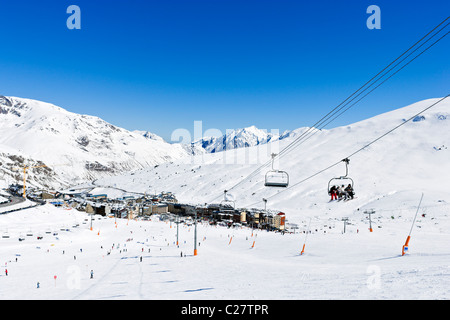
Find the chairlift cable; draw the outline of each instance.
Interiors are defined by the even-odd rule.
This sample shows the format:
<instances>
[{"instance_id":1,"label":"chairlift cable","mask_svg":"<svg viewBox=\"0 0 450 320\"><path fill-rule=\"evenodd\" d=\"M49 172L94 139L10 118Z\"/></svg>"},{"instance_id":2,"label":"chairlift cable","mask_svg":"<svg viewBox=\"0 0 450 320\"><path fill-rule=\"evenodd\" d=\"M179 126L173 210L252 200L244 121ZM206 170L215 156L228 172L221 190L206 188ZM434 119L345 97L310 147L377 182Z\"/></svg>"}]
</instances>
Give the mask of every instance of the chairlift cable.
<instances>
[{"instance_id":1,"label":"chairlift cable","mask_svg":"<svg viewBox=\"0 0 450 320\"><path fill-rule=\"evenodd\" d=\"M296 144L301 142L304 137L308 135L311 130L316 129L316 133L324 127L339 117L345 112L372 92L413 61L450 33L448 32L419 54L383 81L373 89L371 90L362 97L336 116L335 111L340 111L348 104L372 86L396 67L419 48L446 28L450 23L447 24L417 48L412 51L408 56L403 59L372 84L369 85L367 89L361 90L402 57L426 38L450 18L449 16L441 22L424 36L378 73L352 94L318 121L311 127L278 153L278 158L289 152L292 148L297 146ZM256 169L246 177L228 189L231 190L255 176L265 167L269 165L273 159L271 159ZM322 126L323 122L328 120L333 115L335 115L331 120L327 122ZM221 196L217 196L213 201L214 201ZM340 161L332 166L334 166L340 163ZM315 128L321 126L319 130ZM356 93L362 90L359 94ZM347 102L350 98L351 100Z\"/></svg>"},{"instance_id":2,"label":"chairlift cable","mask_svg":"<svg viewBox=\"0 0 450 320\"><path fill-rule=\"evenodd\" d=\"M339 114L334 116L331 120L322 125L323 122L327 120L332 116L334 111L341 111L345 106L345 101L351 102L385 76L416 51L434 37L447 27L450 23L447 24L404 58L373 83L363 90L361 90L407 53L421 42L449 19L449 16L408 49L371 79L331 111L305 132L283 149L278 155L280 157L289 152L298 143L304 138L308 140L311 136L305 138L312 130L316 129L315 134L336 119L353 106L364 98L405 67L433 46L449 33L448 32L412 59L373 89L366 94ZM319 130L315 128L321 125ZM355 95L356 95L353 99L349 99ZM361 92L357 94L360 90Z\"/></svg>"},{"instance_id":3,"label":"chairlift cable","mask_svg":"<svg viewBox=\"0 0 450 320\"><path fill-rule=\"evenodd\" d=\"M425 52L438 42L443 38L450 33L450 32L448 32L445 34L440 38L423 51L416 56L399 69L392 74L375 87L372 89L358 100L356 102L349 106L343 111L334 118L327 123L326 122L325 126L327 125L345 112L363 99L368 95L375 90L384 83L400 71ZM303 141L303 142L310 138L319 131L319 130L315 132L310 136ZM294 146L290 151L294 148L298 146Z\"/></svg>"},{"instance_id":4,"label":"chairlift cable","mask_svg":"<svg viewBox=\"0 0 450 320\"><path fill-rule=\"evenodd\" d=\"M324 124L324 125L302 141L303 142L312 137L316 133L325 127L367 96L408 65L432 47L450 33L449 31L442 36L425 49L418 54L413 58L380 83L375 87L368 92L355 102L349 106L343 111L336 115L331 120ZM448 26L450 23L447 24L404 58L368 87L362 91L352 99L348 102L351 102L365 91L367 90L376 83L409 57L421 47L424 45ZM298 138L282 150L278 155L280 157L286 154L299 145L294 145L297 143L313 128L310 128L303 134ZM390 66L398 60L409 51L413 48L411 47L380 72L368 82L354 93L353 95L360 90L379 75ZM414 47L426 37L440 26L446 21L450 18L448 17L443 21L413 46ZM342 110L346 106L344 105L338 109L338 111ZM330 115L331 112L324 117L324 118ZM337 109L340 105L333 110L333 111ZM345 100L348 100L351 96L350 97ZM289 150L287 149L292 148Z\"/></svg>"},{"instance_id":5,"label":"chairlift cable","mask_svg":"<svg viewBox=\"0 0 450 320\"><path fill-rule=\"evenodd\" d=\"M364 146L354 152L345 158L350 158L362 151L368 147L381 139L399 128L417 117L449 97L450 97L450 94L447 94L446 96L422 110L418 113L409 118L377 138L373 140ZM319 171L308 177L273 195L265 198L270 199L278 195L283 192L291 189L297 186L330 169L336 166L342 162L341 160ZM249 206L250 207L260 203L258 202L254 203Z\"/></svg>"},{"instance_id":6,"label":"chairlift cable","mask_svg":"<svg viewBox=\"0 0 450 320\"><path fill-rule=\"evenodd\" d=\"M336 115L318 129L316 128L316 124L311 128L310 128L303 134L298 138L282 150L279 154L280 157L289 152L301 143L297 144L300 140L312 130L316 130L312 135L316 133L321 130L335 120L352 107L363 99L372 92L413 61L429 49L443 38L450 32L448 32L404 65L396 71L374 88L364 95L359 99L355 102L346 108L345 108L348 103L350 103L367 90L375 84L398 66L415 52L443 30L450 24L450 21L442 28L436 33L415 49L399 62L391 68L383 75L366 88L359 93L349 101L349 102L342 106L341 107L342 103L332 111L333 113L337 108L337 112L344 110ZM395 62L413 48L411 47L374 77L367 83L355 92L352 96L356 94L359 91L371 81L377 77ZM327 118L326 121L332 116L331 112L321 119L320 123ZM450 18L450 16L439 25L433 31L437 28L448 19ZM415 44L416 46L423 38ZM303 141L310 138L311 136ZM345 100L348 100L351 96L350 97Z\"/></svg>"},{"instance_id":7,"label":"chairlift cable","mask_svg":"<svg viewBox=\"0 0 450 320\"><path fill-rule=\"evenodd\" d=\"M431 105L421 111L403 122L398 125L392 129L388 131L382 135L364 146L346 157L349 158L362 151L368 147L381 139L399 128L412 120L421 114L425 112L444 100L449 97L450 97L450 94L447 94L447 95Z\"/></svg>"}]
</instances>

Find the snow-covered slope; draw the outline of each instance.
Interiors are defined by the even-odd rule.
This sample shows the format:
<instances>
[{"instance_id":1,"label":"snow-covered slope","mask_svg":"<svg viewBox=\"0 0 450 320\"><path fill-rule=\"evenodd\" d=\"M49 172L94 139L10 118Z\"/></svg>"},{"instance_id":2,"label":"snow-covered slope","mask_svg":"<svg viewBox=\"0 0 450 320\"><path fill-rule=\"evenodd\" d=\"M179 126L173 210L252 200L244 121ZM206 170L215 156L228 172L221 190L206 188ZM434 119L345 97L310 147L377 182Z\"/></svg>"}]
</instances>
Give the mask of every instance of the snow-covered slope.
<instances>
[{"instance_id":1,"label":"snow-covered slope","mask_svg":"<svg viewBox=\"0 0 450 320\"><path fill-rule=\"evenodd\" d=\"M343 164L318 173L374 140L437 100L430 99L347 126L319 132L280 159L278 166L290 173L292 188L280 190L263 187L264 171L232 188L270 158L270 153L289 144L293 140L283 139L278 146L269 144L194 157L189 161L178 161L124 175L96 180L96 186L114 186L131 191L162 190L175 192L180 201L195 203L220 201L222 190L229 188L239 207L252 206L263 207L262 198L269 198L268 207L285 211L289 225L297 223L296 234L284 234L243 228L233 229L199 223L197 236L198 256L193 256L194 238L193 227L181 224L179 228L180 245L176 245L177 228L153 216L151 221L137 221L122 219L94 219L91 232L88 214L53 207L49 205L7 215L0 215L0 230L10 238L0 238L0 299L92 299L243 300L353 299L448 299L450 295L448 283L450 226L450 101L445 101L350 158L349 175L354 179L357 198L348 202L328 202L327 185L330 178L346 174ZM410 230L412 235L408 253L402 257L401 251ZM369 222L365 209L375 209L372 219L373 232L369 232ZM414 217L422 192L424 196L416 221ZM299 255L308 231L305 254ZM38 234L45 236L42 240L35 239ZM35 236L25 236L30 230ZM21 234L26 240L18 242Z\"/></svg>"},{"instance_id":2,"label":"snow-covered slope","mask_svg":"<svg viewBox=\"0 0 450 320\"><path fill-rule=\"evenodd\" d=\"M21 98L0 96L0 144L14 149L33 159L41 161L63 175L65 180L70 182L94 179L106 175L115 174L130 170L151 166L181 158L188 154L185 147L175 144L169 144L149 133L131 132L108 123L97 117L72 113L52 104Z\"/></svg>"},{"instance_id":3,"label":"snow-covered slope","mask_svg":"<svg viewBox=\"0 0 450 320\"><path fill-rule=\"evenodd\" d=\"M429 200L438 205L441 201L450 202L450 148L450 101L445 100L412 121L350 158L349 175L354 181L357 199L348 202L330 203L327 188L330 179L345 175L345 163L340 164L320 173L318 172L343 159L412 116L438 99L429 99L350 125L318 132L280 158L275 166L289 173L291 187L287 189L268 188L264 186L265 173L270 169L269 165L249 179L244 179L270 159L270 154L281 150L294 140L296 136L260 146L204 155L161 165L156 168L143 169L133 173L99 180L96 184L105 186L112 185L131 191L170 191L175 193L180 201L191 203L220 202L226 189L235 197L237 207L263 207L262 198L268 199L268 207L285 211L288 218L322 214L332 212L338 215L373 206L385 197L394 197L399 194L411 194L411 201L418 201L420 192L424 192Z\"/></svg>"},{"instance_id":4,"label":"snow-covered slope","mask_svg":"<svg viewBox=\"0 0 450 320\"><path fill-rule=\"evenodd\" d=\"M51 189L57 186L62 186L66 185L65 179L61 178L58 174L57 175L51 167L43 167L44 163L41 161L31 158L16 150L4 145L0 145L0 164L1 168L0 173L0 188L6 188L12 184L17 183L21 185L23 184L23 167L28 166L31 168L27 170L27 184L35 187Z\"/></svg>"},{"instance_id":5,"label":"snow-covered slope","mask_svg":"<svg viewBox=\"0 0 450 320\"><path fill-rule=\"evenodd\" d=\"M182 223L179 227L179 245L176 245L177 231L174 225L153 216L151 221L138 221L123 219L95 218L90 232L90 217L85 213L55 208L50 205L0 216L1 235L7 232L10 238L0 238L0 299L75 300L172 300L245 300L295 300L291 312L299 309L297 300L314 299L450 299L450 289L448 285L449 265L450 217L448 204L442 211L426 202L427 211L421 210L413 231L408 254L401 257L401 250L411 226L415 209L394 212L380 211L372 217L374 232L369 232L366 217L362 214L350 215L345 234L341 218L329 218L318 210L319 217L312 219L304 256L300 254L310 220L306 218L293 235L253 230L249 228L233 229L200 223L197 228L198 255L193 257L194 229ZM286 311L282 304L282 308L270 308L270 314L281 314ZM181 314L181 309L170 308L175 316ZM38 235L44 236L42 240L36 240ZM24 241L18 242L20 235Z\"/></svg>"}]
</instances>

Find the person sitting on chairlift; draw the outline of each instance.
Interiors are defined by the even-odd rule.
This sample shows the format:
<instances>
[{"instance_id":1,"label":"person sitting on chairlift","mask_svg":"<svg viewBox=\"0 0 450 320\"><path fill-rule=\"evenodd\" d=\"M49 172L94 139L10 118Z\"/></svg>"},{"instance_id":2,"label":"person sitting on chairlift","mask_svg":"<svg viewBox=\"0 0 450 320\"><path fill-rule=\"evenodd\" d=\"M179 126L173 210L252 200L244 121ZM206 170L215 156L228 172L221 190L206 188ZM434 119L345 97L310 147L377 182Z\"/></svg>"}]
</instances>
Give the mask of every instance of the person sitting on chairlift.
<instances>
[{"instance_id":1,"label":"person sitting on chairlift","mask_svg":"<svg viewBox=\"0 0 450 320\"><path fill-rule=\"evenodd\" d=\"M342 191L343 191L341 187L339 186L338 185L336 189L336 193L339 201L340 200L341 200L343 195Z\"/></svg>"},{"instance_id":2,"label":"person sitting on chairlift","mask_svg":"<svg viewBox=\"0 0 450 320\"><path fill-rule=\"evenodd\" d=\"M355 199L354 198L354 191L350 183L345 189L345 190L347 194L347 198Z\"/></svg>"},{"instance_id":3,"label":"person sitting on chairlift","mask_svg":"<svg viewBox=\"0 0 450 320\"><path fill-rule=\"evenodd\" d=\"M344 185L343 184L340 188L339 186L339 199L342 199L347 200L349 196L347 191Z\"/></svg>"},{"instance_id":4,"label":"person sitting on chairlift","mask_svg":"<svg viewBox=\"0 0 450 320\"><path fill-rule=\"evenodd\" d=\"M336 186L332 186L330 190L331 200L337 200L337 188Z\"/></svg>"}]
</instances>

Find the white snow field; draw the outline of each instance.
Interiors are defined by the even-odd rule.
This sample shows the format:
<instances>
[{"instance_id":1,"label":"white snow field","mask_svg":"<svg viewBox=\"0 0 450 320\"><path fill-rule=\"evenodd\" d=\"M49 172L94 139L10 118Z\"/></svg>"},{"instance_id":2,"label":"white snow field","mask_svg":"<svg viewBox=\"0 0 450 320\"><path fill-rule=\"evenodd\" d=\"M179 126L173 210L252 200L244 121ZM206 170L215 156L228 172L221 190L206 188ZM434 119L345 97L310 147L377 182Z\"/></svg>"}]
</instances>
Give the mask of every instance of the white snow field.
<instances>
[{"instance_id":1,"label":"white snow field","mask_svg":"<svg viewBox=\"0 0 450 320\"><path fill-rule=\"evenodd\" d=\"M0 227L8 227L9 238L0 238L0 300L14 299L53 300L79 299L84 300L134 299L179 300L231 300L352 299L448 299L450 295L450 232L449 205L428 207L424 218L422 209L412 233L409 252L402 257L401 250L409 232L415 212L413 207L394 212L387 210L391 203L385 202L386 209L373 216L373 232L369 232L367 220L361 215L350 215L345 234L343 222L336 218L313 218L311 224L312 233L308 235L304 255L299 255L306 236L302 233L284 234L262 231L252 233L248 228L236 229L198 224L197 239L199 243L197 256L193 255L194 226L179 225L179 247L176 246L176 226L153 217L151 222L117 219L117 229L114 218L94 219L91 232L89 218L86 214L54 207L50 205L0 216ZM309 218L300 227L300 232L307 228ZM43 240L37 240L38 235L43 236ZM26 240L17 241L21 235Z\"/></svg>"},{"instance_id":2,"label":"white snow field","mask_svg":"<svg viewBox=\"0 0 450 320\"><path fill-rule=\"evenodd\" d=\"M446 100L359 153L350 157L349 176L354 179L357 199L346 202L328 202L327 186L330 179L345 174L344 163L300 182L346 157L439 99L430 99L347 126L319 132L280 159L278 167L290 173L291 185L288 189L264 188L264 171L232 188L270 158L270 153L277 149L271 144L199 156L96 181L95 187L123 189L129 192L173 192L182 203L204 204L221 201L225 188L234 196L238 208L263 207L262 198L268 199L267 208L284 211L293 235L259 231L255 236L250 229L228 229L224 227L198 226L198 256L193 256L193 227L180 227L180 247L175 246L176 229L154 217L152 221L119 221L116 229L113 219L95 220L92 232L84 214L55 208L49 205L0 216L0 232L9 234L9 238L0 238L0 299L152 299L171 300L268 299L272 300L309 299L450 299L450 293L450 137L450 101ZM418 214L413 227L408 252L402 257L402 248L410 231L417 210ZM310 219L312 233L308 235L304 255L300 254ZM365 210L375 210L372 218L373 233L369 231L369 220ZM279 151L292 141L287 138L280 141ZM417 207L423 192L424 197L418 212ZM44 236L42 240L36 239L38 233ZM46 234L57 230L59 235ZM344 218L348 218L344 233ZM296 223L300 229L291 229ZM34 236L25 236L31 230ZM71 228L78 221L79 227ZM181 250L187 257L180 257ZM95 276L90 279L91 269Z\"/></svg>"}]
</instances>

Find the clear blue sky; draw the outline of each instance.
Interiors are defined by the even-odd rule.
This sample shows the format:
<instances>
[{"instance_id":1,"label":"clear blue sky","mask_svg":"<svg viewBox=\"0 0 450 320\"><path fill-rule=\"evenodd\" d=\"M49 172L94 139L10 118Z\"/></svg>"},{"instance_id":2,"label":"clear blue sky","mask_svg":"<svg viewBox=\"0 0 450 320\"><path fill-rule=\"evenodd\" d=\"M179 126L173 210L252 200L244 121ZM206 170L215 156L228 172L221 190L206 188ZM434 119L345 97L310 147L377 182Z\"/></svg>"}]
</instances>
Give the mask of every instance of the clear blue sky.
<instances>
[{"instance_id":1,"label":"clear blue sky","mask_svg":"<svg viewBox=\"0 0 450 320\"><path fill-rule=\"evenodd\" d=\"M193 132L194 120L203 120L203 130L215 128L223 130L254 125L260 128L286 130L312 125L319 119L450 14L450 0L409 1L387 0L324 1L278 0L166 0L24 1L1 1L0 34L0 94L36 99L56 104L73 112L98 116L115 125L131 130L149 130L169 140L172 130L185 128ZM450 35L360 103L331 126L347 124L421 100L446 95L450 87ZM81 30L68 30L66 8L73 3L81 8ZM373 3L381 8L381 30L368 30L366 8Z\"/></svg>"}]
</instances>

